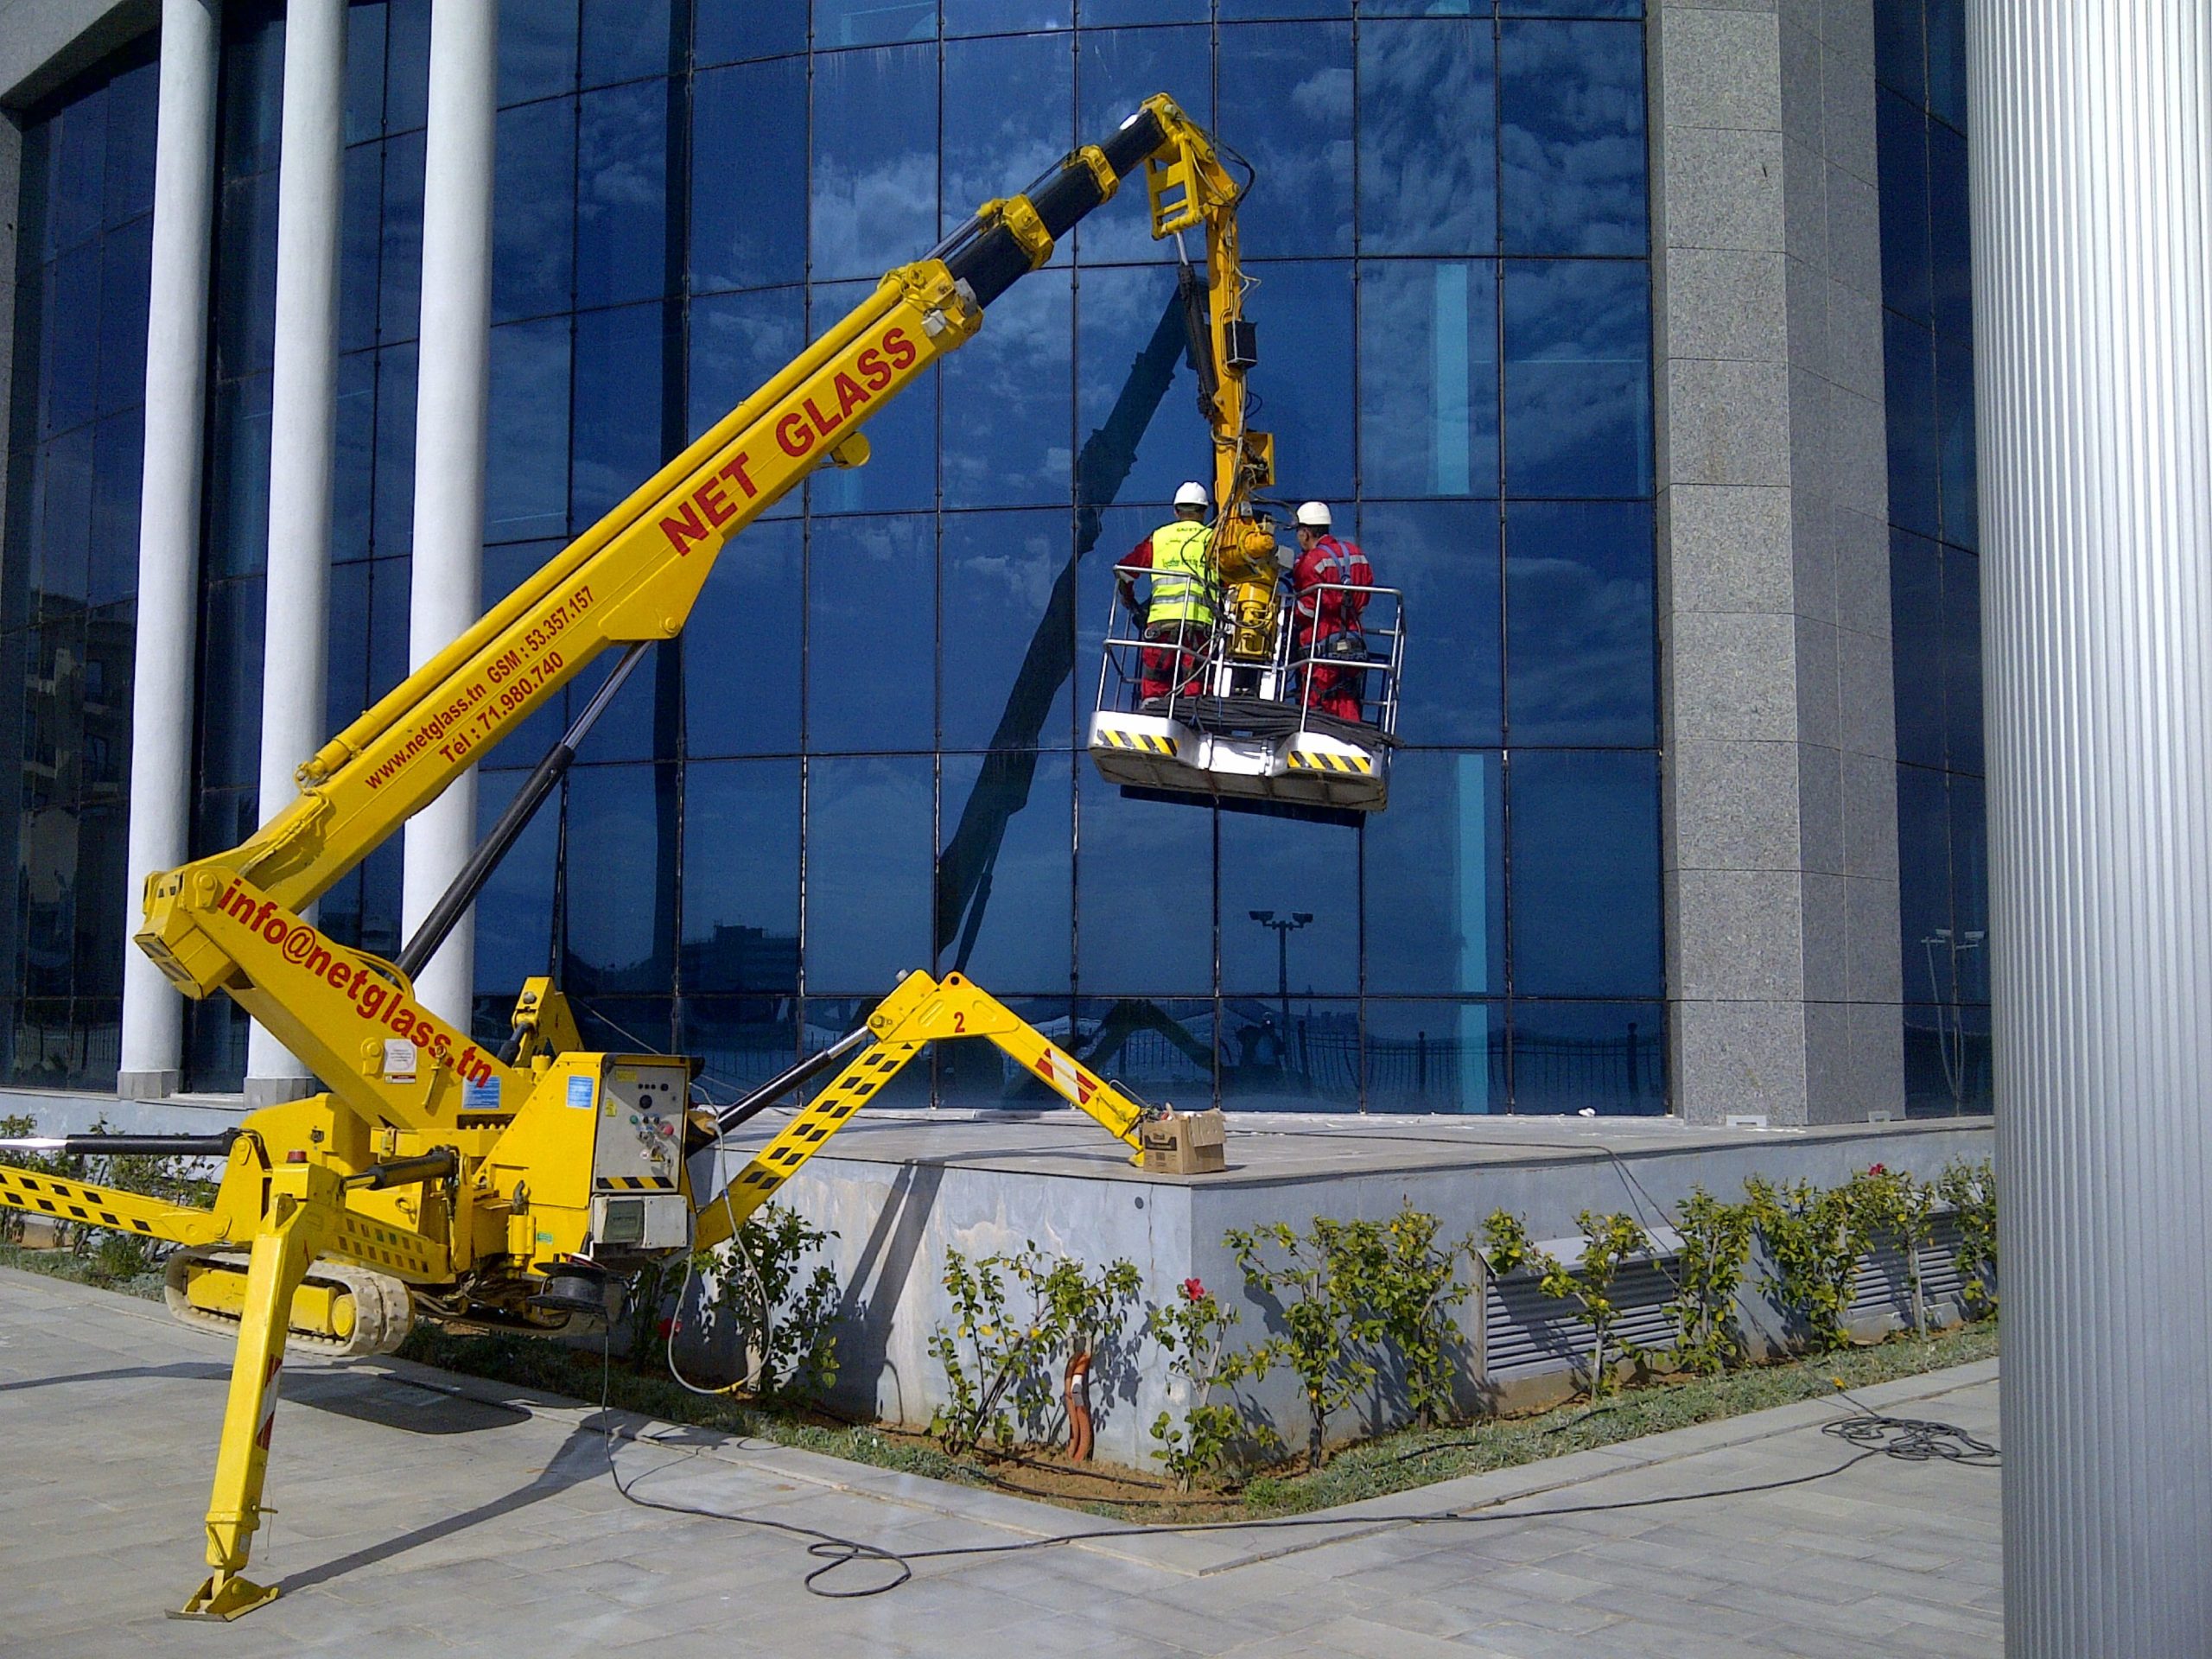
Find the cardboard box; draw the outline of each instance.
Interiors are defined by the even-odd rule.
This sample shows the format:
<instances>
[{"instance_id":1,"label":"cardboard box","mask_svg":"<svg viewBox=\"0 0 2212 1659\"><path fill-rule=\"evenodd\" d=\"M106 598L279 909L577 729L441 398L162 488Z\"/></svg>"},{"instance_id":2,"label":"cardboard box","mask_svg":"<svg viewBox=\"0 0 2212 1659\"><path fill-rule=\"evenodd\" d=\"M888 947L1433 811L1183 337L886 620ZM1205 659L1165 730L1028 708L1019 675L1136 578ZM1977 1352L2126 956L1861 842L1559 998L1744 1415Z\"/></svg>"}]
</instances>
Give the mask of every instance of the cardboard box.
<instances>
[{"instance_id":1,"label":"cardboard box","mask_svg":"<svg viewBox=\"0 0 2212 1659\"><path fill-rule=\"evenodd\" d=\"M1141 1166L1148 1172L1189 1175L1224 1172L1225 1124L1223 1113L1217 1108L1193 1113L1170 1112L1163 1117L1149 1120L1141 1125Z\"/></svg>"}]
</instances>

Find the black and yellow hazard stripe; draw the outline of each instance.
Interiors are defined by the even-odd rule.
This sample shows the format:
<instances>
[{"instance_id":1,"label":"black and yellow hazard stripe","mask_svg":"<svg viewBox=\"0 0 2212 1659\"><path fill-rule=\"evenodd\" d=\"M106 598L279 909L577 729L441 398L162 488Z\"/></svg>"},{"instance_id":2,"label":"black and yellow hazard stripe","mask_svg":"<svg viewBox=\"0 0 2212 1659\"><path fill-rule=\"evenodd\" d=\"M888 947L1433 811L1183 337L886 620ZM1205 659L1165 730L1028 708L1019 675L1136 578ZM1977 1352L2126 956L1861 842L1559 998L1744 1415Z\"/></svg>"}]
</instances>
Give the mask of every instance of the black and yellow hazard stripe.
<instances>
[{"instance_id":1,"label":"black and yellow hazard stripe","mask_svg":"<svg viewBox=\"0 0 2212 1659\"><path fill-rule=\"evenodd\" d=\"M677 1189L674 1178L660 1176L617 1176L600 1177L596 1184L599 1190L625 1192L671 1192Z\"/></svg>"},{"instance_id":2,"label":"black and yellow hazard stripe","mask_svg":"<svg viewBox=\"0 0 2212 1659\"><path fill-rule=\"evenodd\" d=\"M1158 753L1173 757L1179 753L1177 740L1168 735L1126 732L1114 728L1100 727L1097 735L1107 746L1122 749Z\"/></svg>"},{"instance_id":3,"label":"black and yellow hazard stripe","mask_svg":"<svg viewBox=\"0 0 2212 1659\"><path fill-rule=\"evenodd\" d=\"M1374 772L1374 761L1366 755L1345 755L1334 753L1292 749L1287 752L1287 764L1292 770L1319 771L1372 775Z\"/></svg>"}]
</instances>

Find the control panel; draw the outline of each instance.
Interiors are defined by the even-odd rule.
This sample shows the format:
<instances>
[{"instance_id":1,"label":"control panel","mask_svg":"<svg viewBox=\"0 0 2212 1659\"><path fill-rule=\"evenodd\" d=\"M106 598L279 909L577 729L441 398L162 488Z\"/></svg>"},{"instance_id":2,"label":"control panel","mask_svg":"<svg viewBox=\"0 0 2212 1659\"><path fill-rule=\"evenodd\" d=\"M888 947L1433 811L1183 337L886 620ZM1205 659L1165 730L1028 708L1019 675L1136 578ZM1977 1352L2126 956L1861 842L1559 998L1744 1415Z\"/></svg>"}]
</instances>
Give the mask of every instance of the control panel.
<instances>
[{"instance_id":1,"label":"control panel","mask_svg":"<svg viewBox=\"0 0 2212 1659\"><path fill-rule=\"evenodd\" d=\"M593 1173L593 1237L606 1250L682 1249L690 1243L689 1202L683 1191L683 1155L690 1068L681 1062L608 1058L600 1083Z\"/></svg>"}]
</instances>

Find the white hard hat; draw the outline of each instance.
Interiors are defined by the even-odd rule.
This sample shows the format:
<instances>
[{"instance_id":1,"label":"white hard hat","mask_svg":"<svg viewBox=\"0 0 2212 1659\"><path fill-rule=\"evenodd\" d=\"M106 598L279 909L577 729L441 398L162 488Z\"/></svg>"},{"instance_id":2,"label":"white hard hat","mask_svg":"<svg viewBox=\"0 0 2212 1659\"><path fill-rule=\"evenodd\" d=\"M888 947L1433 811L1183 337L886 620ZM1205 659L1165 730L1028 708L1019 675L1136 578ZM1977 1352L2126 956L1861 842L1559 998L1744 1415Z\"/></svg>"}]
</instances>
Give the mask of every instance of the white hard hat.
<instances>
[{"instance_id":1,"label":"white hard hat","mask_svg":"<svg viewBox=\"0 0 2212 1659\"><path fill-rule=\"evenodd\" d=\"M1208 492L1204 485L1195 481L1186 481L1179 487L1173 497L1173 505L1178 507L1191 506L1207 507L1210 499Z\"/></svg>"},{"instance_id":2,"label":"white hard hat","mask_svg":"<svg viewBox=\"0 0 2212 1659\"><path fill-rule=\"evenodd\" d=\"M1326 529L1333 524L1331 511L1325 503L1317 500L1308 500L1299 506L1295 516L1297 524L1302 526Z\"/></svg>"}]
</instances>

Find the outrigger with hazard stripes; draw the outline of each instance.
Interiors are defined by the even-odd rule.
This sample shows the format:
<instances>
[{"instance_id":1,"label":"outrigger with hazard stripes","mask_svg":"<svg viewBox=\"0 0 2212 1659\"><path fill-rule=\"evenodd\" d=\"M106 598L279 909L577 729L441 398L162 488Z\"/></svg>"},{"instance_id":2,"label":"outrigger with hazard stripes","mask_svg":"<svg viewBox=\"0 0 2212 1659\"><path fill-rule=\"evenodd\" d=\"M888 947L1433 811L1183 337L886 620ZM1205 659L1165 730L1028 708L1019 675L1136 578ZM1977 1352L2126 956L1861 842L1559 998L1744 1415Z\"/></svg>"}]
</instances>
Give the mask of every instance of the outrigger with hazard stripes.
<instances>
[{"instance_id":1,"label":"outrigger with hazard stripes","mask_svg":"<svg viewBox=\"0 0 2212 1659\"><path fill-rule=\"evenodd\" d=\"M473 1041L469 1010L425 1008L415 980L565 773L579 746L650 645L677 636L727 544L819 468L867 463L866 422L982 327L988 310L1087 215L1141 175L1155 238L1205 232L1211 363L1249 359L1234 217L1243 188L1224 168L1210 137L1160 94L1101 141L1069 154L1022 194L991 200L922 258L891 269L852 312L305 762L298 796L238 846L147 877L137 944L187 998L228 997L302 1061L324 1092L253 1112L227 1137L67 1137L21 1149L87 1156L145 1152L215 1160L221 1169L212 1207L162 1204L51 1170L0 1166L0 1205L175 1244L168 1263L168 1305L183 1322L237 1343L206 1531L209 1573L180 1616L235 1618L278 1593L248 1579L286 1347L341 1356L390 1351L418 1318L541 1333L612 1316L626 1281L653 1262L728 1236L930 1042L973 1037L992 1042L1134 1149L1149 1112L959 976L906 977L849 1037L729 1108L695 1110L691 1059L589 1049L565 1000L546 978L524 984L499 1048ZM327 936L312 918L316 900L613 647L620 658L398 957L391 961ZM693 1192L690 1156L833 1064L843 1070L712 1198ZM1271 445L1243 425L1241 391L1220 381L1206 409L1224 466L1248 486L1269 476Z\"/></svg>"}]
</instances>

